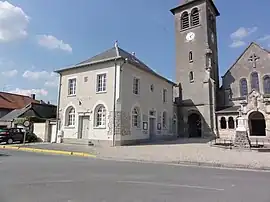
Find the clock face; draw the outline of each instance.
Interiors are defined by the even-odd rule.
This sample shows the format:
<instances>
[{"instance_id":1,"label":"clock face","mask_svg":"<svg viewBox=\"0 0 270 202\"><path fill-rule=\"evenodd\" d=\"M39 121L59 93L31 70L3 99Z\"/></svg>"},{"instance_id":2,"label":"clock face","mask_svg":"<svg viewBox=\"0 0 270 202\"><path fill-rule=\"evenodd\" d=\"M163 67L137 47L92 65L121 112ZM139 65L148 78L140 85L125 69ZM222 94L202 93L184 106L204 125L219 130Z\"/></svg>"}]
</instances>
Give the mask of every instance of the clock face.
<instances>
[{"instance_id":1,"label":"clock face","mask_svg":"<svg viewBox=\"0 0 270 202\"><path fill-rule=\"evenodd\" d=\"M189 41L190 41L194 40L195 36L195 33L191 32L189 32L186 36L186 40Z\"/></svg>"}]
</instances>

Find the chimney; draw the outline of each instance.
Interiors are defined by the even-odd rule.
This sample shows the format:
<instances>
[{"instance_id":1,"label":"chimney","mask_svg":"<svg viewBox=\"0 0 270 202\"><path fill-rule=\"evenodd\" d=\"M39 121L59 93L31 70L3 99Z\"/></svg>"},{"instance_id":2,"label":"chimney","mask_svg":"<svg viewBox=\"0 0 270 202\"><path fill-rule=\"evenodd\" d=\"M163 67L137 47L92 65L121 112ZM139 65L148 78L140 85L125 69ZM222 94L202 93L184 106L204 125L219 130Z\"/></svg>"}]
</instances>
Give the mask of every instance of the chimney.
<instances>
[{"instance_id":1,"label":"chimney","mask_svg":"<svg viewBox=\"0 0 270 202\"><path fill-rule=\"evenodd\" d=\"M31 97L34 101L35 99L35 94L31 94Z\"/></svg>"},{"instance_id":2,"label":"chimney","mask_svg":"<svg viewBox=\"0 0 270 202\"><path fill-rule=\"evenodd\" d=\"M136 55L135 52L132 52L132 56L136 57L134 56Z\"/></svg>"},{"instance_id":3,"label":"chimney","mask_svg":"<svg viewBox=\"0 0 270 202\"><path fill-rule=\"evenodd\" d=\"M50 101L48 101L47 104L50 104Z\"/></svg>"}]
</instances>

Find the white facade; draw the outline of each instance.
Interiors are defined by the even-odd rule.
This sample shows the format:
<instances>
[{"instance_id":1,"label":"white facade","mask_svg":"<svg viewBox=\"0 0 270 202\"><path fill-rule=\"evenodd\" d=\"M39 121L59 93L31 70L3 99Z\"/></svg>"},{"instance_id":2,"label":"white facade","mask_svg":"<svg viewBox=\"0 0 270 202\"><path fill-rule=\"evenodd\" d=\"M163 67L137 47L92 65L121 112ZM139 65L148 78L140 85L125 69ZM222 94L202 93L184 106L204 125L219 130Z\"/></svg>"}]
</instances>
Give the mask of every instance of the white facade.
<instances>
[{"instance_id":1,"label":"white facade","mask_svg":"<svg viewBox=\"0 0 270 202\"><path fill-rule=\"evenodd\" d=\"M173 83L163 78L141 69L123 60L115 60L76 68L67 69L61 72L59 96L59 115L60 123L59 128L62 134L64 140L67 139L77 139L88 140L94 143L105 143L111 145L119 145L126 144L153 139L171 137L176 134L176 117L173 112ZM135 81L138 83L137 88L138 94L134 94ZM166 90L166 99L163 103L163 90ZM164 122L162 122L162 117L164 111ZM150 130L149 123L152 127ZM115 120L113 115L115 113ZM136 116L135 111L138 113Z\"/></svg>"}]
</instances>

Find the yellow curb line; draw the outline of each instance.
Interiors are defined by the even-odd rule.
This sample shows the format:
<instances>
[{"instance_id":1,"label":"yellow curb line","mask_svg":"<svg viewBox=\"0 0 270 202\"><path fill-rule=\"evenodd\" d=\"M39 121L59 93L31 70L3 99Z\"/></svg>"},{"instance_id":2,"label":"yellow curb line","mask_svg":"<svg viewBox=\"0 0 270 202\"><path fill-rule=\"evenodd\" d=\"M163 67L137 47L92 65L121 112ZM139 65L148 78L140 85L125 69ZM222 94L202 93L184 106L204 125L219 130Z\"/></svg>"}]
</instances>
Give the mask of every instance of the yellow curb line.
<instances>
[{"instance_id":1,"label":"yellow curb line","mask_svg":"<svg viewBox=\"0 0 270 202\"><path fill-rule=\"evenodd\" d=\"M25 147L11 146L0 146L1 149L5 149L18 150L29 152L47 153L54 154L70 155L72 156L89 157L96 158L96 156L92 154L81 152L73 152L67 151L55 150L43 149L29 148Z\"/></svg>"}]
</instances>

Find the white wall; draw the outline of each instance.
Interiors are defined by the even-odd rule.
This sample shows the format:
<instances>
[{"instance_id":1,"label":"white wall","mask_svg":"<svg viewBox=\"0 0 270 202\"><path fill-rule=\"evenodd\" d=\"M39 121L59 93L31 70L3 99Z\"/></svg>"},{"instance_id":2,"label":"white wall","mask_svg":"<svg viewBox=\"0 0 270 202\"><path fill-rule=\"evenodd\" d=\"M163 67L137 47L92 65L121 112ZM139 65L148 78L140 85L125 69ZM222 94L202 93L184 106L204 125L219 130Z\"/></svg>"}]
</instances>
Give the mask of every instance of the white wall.
<instances>
[{"instance_id":1,"label":"white wall","mask_svg":"<svg viewBox=\"0 0 270 202\"><path fill-rule=\"evenodd\" d=\"M106 107L107 113L107 119L108 117L108 112L113 110L114 74L114 62L109 63L104 63L76 69L70 70L64 72L61 80L62 84L61 88L60 103L59 107L60 109L61 129L64 133L64 138L78 138L78 132L79 114L83 112L88 112L88 115L90 115L89 132L89 139L108 140L112 138L108 136L108 126L104 129L96 129L93 122L94 118L94 110L97 105L102 104ZM98 73L107 73L107 93L96 93L96 81ZM65 112L69 106L73 106L76 111L76 117L75 126L71 127L65 126ZM77 81L76 86L76 96L68 96L68 78L76 78ZM88 81L86 83L83 77L88 77ZM79 106L79 100L82 103Z\"/></svg>"},{"instance_id":2,"label":"white wall","mask_svg":"<svg viewBox=\"0 0 270 202\"><path fill-rule=\"evenodd\" d=\"M140 108L141 116L141 124L142 124L143 116L147 118L147 122L149 118L149 111L153 109L157 111L157 116L161 116L155 120L162 120L162 112L165 110L167 111L168 119L167 123L169 124L169 119L173 118L173 88L172 84L145 71L139 69L127 63L122 70L121 75L121 105L122 111L129 115L130 119L131 135L123 136L121 138L122 140L149 139L149 133L143 133L142 125L140 129L132 127L131 118L131 112L134 106L138 106ZM133 94L133 76L140 78L140 94L138 95ZM168 89L167 90L167 102L163 103L162 93L164 88ZM164 130L162 129L159 135L170 135L168 130ZM153 83L154 89L151 93L150 87ZM148 130L149 128L149 122L148 124Z\"/></svg>"},{"instance_id":3,"label":"white wall","mask_svg":"<svg viewBox=\"0 0 270 202\"><path fill-rule=\"evenodd\" d=\"M45 140L45 131L46 123L34 123L34 131L33 131L35 135L43 141Z\"/></svg>"}]
</instances>

